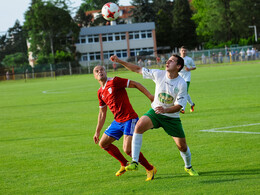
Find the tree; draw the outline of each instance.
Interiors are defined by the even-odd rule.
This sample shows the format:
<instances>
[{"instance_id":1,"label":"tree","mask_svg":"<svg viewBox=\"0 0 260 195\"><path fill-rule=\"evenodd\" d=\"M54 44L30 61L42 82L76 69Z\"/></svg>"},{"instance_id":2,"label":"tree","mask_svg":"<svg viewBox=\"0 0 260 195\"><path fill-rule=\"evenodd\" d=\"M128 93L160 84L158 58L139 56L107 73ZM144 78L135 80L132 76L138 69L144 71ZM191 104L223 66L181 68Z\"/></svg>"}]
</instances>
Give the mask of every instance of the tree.
<instances>
[{"instance_id":1,"label":"tree","mask_svg":"<svg viewBox=\"0 0 260 195\"><path fill-rule=\"evenodd\" d=\"M157 13L154 8L153 4L148 0L132 0L132 5L136 7L131 10L132 14L133 20L134 23L147 22L151 22L155 21L156 17L156 13Z\"/></svg>"},{"instance_id":2,"label":"tree","mask_svg":"<svg viewBox=\"0 0 260 195\"><path fill-rule=\"evenodd\" d=\"M259 12L260 8L260 3L254 0L193 0L192 4L195 9L195 13L192 18L197 24L197 28L196 31L197 33L203 41L212 43L217 44L224 42L230 41L234 43L238 43L241 38L247 38L253 35L252 30L247 27L250 25L255 25L260 29L260 16Z\"/></svg>"},{"instance_id":3,"label":"tree","mask_svg":"<svg viewBox=\"0 0 260 195\"><path fill-rule=\"evenodd\" d=\"M29 41L31 45L30 49L33 53L36 56L40 54L48 57L51 53L54 57L57 50L64 51L75 52L75 47L73 43L78 40L79 30L80 30L78 26L71 17L67 7L62 5L67 1L55 1L55 5L50 1L45 2L41 0L33 0L28 10L25 14L25 20L24 27L28 32ZM56 7L59 5L61 7Z\"/></svg>"},{"instance_id":4,"label":"tree","mask_svg":"<svg viewBox=\"0 0 260 195\"><path fill-rule=\"evenodd\" d=\"M18 52L13 54L7 55L6 55L2 62L6 67L22 67L28 65L28 60L27 55L23 54L25 53Z\"/></svg>"},{"instance_id":5,"label":"tree","mask_svg":"<svg viewBox=\"0 0 260 195\"><path fill-rule=\"evenodd\" d=\"M17 20L14 25L14 26L8 29L7 34L4 35L0 37L0 61L2 61L6 55L8 55L18 52L24 53L22 54L27 55L26 32L25 34L25 32L22 28L19 21Z\"/></svg>"},{"instance_id":6,"label":"tree","mask_svg":"<svg viewBox=\"0 0 260 195\"><path fill-rule=\"evenodd\" d=\"M76 13L75 20L81 27L88 26L97 26L101 24L105 25L107 22L102 16L101 14L94 19L96 20L93 20L93 18L92 14L85 15L87 11L100 10L100 12L104 4L105 4L109 1L105 0L85 0L84 3L82 3L80 7ZM112 2L118 4L118 0L113 0L111 1L108 2Z\"/></svg>"},{"instance_id":7,"label":"tree","mask_svg":"<svg viewBox=\"0 0 260 195\"><path fill-rule=\"evenodd\" d=\"M90 25L91 25L93 18L92 14L90 14L86 15L86 11L89 9L89 5L87 4L81 4L81 6L80 7L76 13L75 18L74 16L75 21L79 24L80 27L86 27Z\"/></svg>"},{"instance_id":8,"label":"tree","mask_svg":"<svg viewBox=\"0 0 260 195\"><path fill-rule=\"evenodd\" d=\"M175 0L174 2L173 17L173 21L172 25L174 38L173 40L175 48L176 47L180 47L184 45L189 48L194 48L197 44L196 31L195 33L196 27L195 22L191 20L192 14L192 13L188 0Z\"/></svg>"},{"instance_id":9,"label":"tree","mask_svg":"<svg viewBox=\"0 0 260 195\"><path fill-rule=\"evenodd\" d=\"M156 13L156 18L155 22L156 28L156 36L157 46L168 46L172 47L173 45L173 30L171 25L173 21L172 11L173 9L173 4L171 1L163 0L154 0L153 5L154 8Z\"/></svg>"}]
</instances>

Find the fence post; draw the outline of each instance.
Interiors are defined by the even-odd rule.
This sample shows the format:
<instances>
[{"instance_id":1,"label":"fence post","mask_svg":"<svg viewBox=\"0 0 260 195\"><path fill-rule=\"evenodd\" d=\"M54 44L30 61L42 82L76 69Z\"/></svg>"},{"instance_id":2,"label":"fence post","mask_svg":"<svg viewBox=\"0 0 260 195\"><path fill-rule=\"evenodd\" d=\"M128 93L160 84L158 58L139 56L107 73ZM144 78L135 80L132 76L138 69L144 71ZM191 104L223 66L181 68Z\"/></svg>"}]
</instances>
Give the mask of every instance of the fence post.
<instances>
[{"instance_id":1,"label":"fence post","mask_svg":"<svg viewBox=\"0 0 260 195\"><path fill-rule=\"evenodd\" d=\"M90 61L88 61L88 74L90 74Z\"/></svg>"},{"instance_id":2,"label":"fence post","mask_svg":"<svg viewBox=\"0 0 260 195\"><path fill-rule=\"evenodd\" d=\"M71 62L69 62L69 70L71 76L72 74Z\"/></svg>"},{"instance_id":3,"label":"fence post","mask_svg":"<svg viewBox=\"0 0 260 195\"><path fill-rule=\"evenodd\" d=\"M34 80L34 68L32 68L32 77Z\"/></svg>"},{"instance_id":4,"label":"fence post","mask_svg":"<svg viewBox=\"0 0 260 195\"><path fill-rule=\"evenodd\" d=\"M51 77L53 77L53 73L52 64L50 64Z\"/></svg>"}]
</instances>

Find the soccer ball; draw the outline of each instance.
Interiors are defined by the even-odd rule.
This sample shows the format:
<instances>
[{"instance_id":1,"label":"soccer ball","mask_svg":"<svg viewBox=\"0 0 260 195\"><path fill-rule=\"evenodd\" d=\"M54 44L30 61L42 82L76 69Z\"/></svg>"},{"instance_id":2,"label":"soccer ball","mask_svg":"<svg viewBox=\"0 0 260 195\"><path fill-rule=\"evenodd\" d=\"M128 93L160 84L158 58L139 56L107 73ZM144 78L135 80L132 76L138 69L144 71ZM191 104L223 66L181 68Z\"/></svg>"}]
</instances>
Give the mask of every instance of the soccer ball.
<instances>
[{"instance_id":1,"label":"soccer ball","mask_svg":"<svg viewBox=\"0 0 260 195\"><path fill-rule=\"evenodd\" d=\"M101 11L103 18L107 20L112 21L117 19L119 15L119 10L120 10L117 4L109 2L110 3L106 3L102 8L102 11Z\"/></svg>"}]
</instances>

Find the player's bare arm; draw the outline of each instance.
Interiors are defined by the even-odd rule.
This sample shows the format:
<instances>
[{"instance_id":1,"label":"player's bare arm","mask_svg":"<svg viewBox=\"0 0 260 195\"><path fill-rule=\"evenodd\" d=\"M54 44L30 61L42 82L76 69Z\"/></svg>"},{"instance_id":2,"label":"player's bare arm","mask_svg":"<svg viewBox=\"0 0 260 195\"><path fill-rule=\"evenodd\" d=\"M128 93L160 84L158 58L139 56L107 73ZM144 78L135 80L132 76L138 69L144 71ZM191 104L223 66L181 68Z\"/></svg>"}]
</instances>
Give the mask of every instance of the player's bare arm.
<instances>
[{"instance_id":1,"label":"player's bare arm","mask_svg":"<svg viewBox=\"0 0 260 195\"><path fill-rule=\"evenodd\" d=\"M176 105L166 108L162 107L164 106L159 106L154 109L154 110L156 114L171 113L179 112L182 107L181 105Z\"/></svg>"},{"instance_id":2,"label":"player's bare arm","mask_svg":"<svg viewBox=\"0 0 260 195\"><path fill-rule=\"evenodd\" d=\"M131 80L129 84L128 88L136 88L146 96L148 97L148 100L149 98L152 103L154 99L154 96L141 84L137 82Z\"/></svg>"},{"instance_id":3,"label":"player's bare arm","mask_svg":"<svg viewBox=\"0 0 260 195\"><path fill-rule=\"evenodd\" d=\"M95 134L93 138L96 145L97 144L99 143L99 139L100 133L102 129L106 119L107 107L108 106L105 106L101 108L100 107L98 117L98 121Z\"/></svg>"},{"instance_id":4,"label":"player's bare arm","mask_svg":"<svg viewBox=\"0 0 260 195\"><path fill-rule=\"evenodd\" d=\"M139 74L142 74L142 67L139 66L131 63L129 62L124 61L120 59L115 55L114 55L110 57L110 59L112 62L116 62L121 64L129 70L135 72Z\"/></svg>"}]
</instances>

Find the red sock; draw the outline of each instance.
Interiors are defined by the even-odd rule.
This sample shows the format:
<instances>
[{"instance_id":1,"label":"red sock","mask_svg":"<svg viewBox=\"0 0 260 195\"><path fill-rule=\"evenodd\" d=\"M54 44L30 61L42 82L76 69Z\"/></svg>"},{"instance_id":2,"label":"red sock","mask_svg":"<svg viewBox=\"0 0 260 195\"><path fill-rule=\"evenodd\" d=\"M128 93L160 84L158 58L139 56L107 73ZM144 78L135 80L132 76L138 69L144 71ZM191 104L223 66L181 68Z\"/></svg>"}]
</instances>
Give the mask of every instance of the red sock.
<instances>
[{"instance_id":1,"label":"red sock","mask_svg":"<svg viewBox=\"0 0 260 195\"><path fill-rule=\"evenodd\" d=\"M152 170L153 168L153 167L147 160L142 153L141 151L139 155L139 160L140 164L146 168L148 170Z\"/></svg>"},{"instance_id":2,"label":"red sock","mask_svg":"<svg viewBox=\"0 0 260 195\"><path fill-rule=\"evenodd\" d=\"M102 148L105 150L112 156L118 160L121 164L121 166L126 166L127 162L128 162L124 156L122 155L120 151L115 145L111 144L106 148Z\"/></svg>"}]
</instances>

